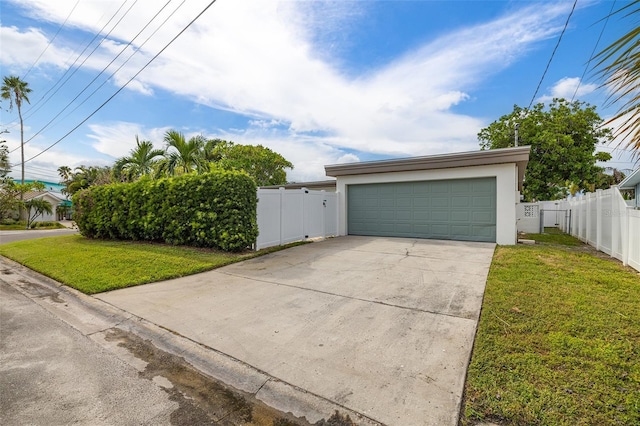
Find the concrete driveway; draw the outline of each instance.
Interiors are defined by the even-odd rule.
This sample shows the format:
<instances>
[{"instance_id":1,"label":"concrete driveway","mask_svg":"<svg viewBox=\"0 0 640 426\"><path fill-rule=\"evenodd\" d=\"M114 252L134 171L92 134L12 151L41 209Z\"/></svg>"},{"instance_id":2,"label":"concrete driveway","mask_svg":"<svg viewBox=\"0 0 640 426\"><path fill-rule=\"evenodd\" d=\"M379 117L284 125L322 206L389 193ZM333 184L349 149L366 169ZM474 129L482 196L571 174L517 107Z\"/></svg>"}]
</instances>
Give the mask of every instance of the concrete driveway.
<instances>
[{"instance_id":1,"label":"concrete driveway","mask_svg":"<svg viewBox=\"0 0 640 426\"><path fill-rule=\"evenodd\" d=\"M456 425L463 388L487 276L495 245L485 243L351 236L337 238L293 248L197 275L97 295L100 299L250 365L276 379L388 425Z\"/></svg>"}]
</instances>

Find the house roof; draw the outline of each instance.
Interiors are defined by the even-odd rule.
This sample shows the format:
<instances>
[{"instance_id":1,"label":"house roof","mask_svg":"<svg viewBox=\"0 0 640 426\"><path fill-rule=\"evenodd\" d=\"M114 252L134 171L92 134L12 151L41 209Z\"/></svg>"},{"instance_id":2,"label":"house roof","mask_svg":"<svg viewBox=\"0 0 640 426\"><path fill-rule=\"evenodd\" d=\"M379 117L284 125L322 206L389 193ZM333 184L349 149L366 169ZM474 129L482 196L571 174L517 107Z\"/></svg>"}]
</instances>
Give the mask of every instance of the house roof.
<instances>
[{"instance_id":1,"label":"house roof","mask_svg":"<svg viewBox=\"0 0 640 426\"><path fill-rule=\"evenodd\" d=\"M54 194L48 191L27 191L29 192L25 192L23 197L24 201L26 201L37 198L40 198L46 195L48 195L53 198L60 202L65 201L63 198L61 198Z\"/></svg>"},{"instance_id":2,"label":"house roof","mask_svg":"<svg viewBox=\"0 0 640 426\"><path fill-rule=\"evenodd\" d=\"M637 169L636 169L629 175L619 184L619 188L622 189L631 189L635 188L636 185L640 184L640 168L639 168Z\"/></svg>"},{"instance_id":3,"label":"house roof","mask_svg":"<svg viewBox=\"0 0 640 426\"><path fill-rule=\"evenodd\" d=\"M516 163L518 167L518 187L521 188L527 163L529 159L530 146L519 147L445 154L376 161L341 164L329 165L325 166L326 175L335 177L340 176L408 171L429 170L463 167Z\"/></svg>"},{"instance_id":4,"label":"house roof","mask_svg":"<svg viewBox=\"0 0 640 426\"><path fill-rule=\"evenodd\" d=\"M286 189L299 189L304 188L311 189L331 187L336 187L336 180L332 179L332 180L315 181L309 182L290 183L283 185L277 185L263 186L260 188L267 189L277 189L283 187Z\"/></svg>"}]
</instances>

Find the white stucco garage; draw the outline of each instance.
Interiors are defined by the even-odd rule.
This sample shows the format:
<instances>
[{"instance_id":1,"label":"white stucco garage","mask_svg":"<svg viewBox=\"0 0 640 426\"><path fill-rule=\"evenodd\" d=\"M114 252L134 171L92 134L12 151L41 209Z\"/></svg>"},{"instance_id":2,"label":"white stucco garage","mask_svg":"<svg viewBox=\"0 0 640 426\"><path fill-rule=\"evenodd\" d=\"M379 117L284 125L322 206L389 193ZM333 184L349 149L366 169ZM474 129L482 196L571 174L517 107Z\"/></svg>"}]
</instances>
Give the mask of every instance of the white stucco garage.
<instances>
[{"instance_id":1,"label":"white stucco garage","mask_svg":"<svg viewBox=\"0 0 640 426\"><path fill-rule=\"evenodd\" d=\"M516 209L529 156L530 146L368 162L331 165L325 166L326 175L336 177L336 188L339 195L338 209L339 235L393 236L492 242L508 245L517 243Z\"/></svg>"}]
</instances>

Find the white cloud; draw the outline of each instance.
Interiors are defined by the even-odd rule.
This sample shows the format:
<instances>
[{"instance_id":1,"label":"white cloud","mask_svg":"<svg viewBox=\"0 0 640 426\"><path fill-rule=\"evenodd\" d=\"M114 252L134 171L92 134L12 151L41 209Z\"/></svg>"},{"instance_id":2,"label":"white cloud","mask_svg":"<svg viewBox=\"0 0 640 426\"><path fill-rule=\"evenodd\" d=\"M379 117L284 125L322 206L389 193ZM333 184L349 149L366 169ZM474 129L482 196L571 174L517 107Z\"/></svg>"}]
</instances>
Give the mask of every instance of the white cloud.
<instances>
[{"instance_id":1,"label":"white cloud","mask_svg":"<svg viewBox=\"0 0 640 426\"><path fill-rule=\"evenodd\" d=\"M358 156L354 154L350 153L343 155L336 160L336 164L352 163L356 162L360 162L360 160Z\"/></svg>"},{"instance_id":2,"label":"white cloud","mask_svg":"<svg viewBox=\"0 0 640 426\"><path fill-rule=\"evenodd\" d=\"M35 61L42 54L39 64L46 64L61 68L65 68L65 62L71 54L71 49L64 47L58 47L54 45L47 47L49 40L47 36L40 30L35 28L28 28L23 31L13 26L9 27L4 26L0 26L0 39L2 42L2 54L0 57L0 62L4 67L8 67L11 73L17 73L23 70L27 70Z\"/></svg>"},{"instance_id":3,"label":"white cloud","mask_svg":"<svg viewBox=\"0 0 640 426\"><path fill-rule=\"evenodd\" d=\"M544 103L551 101L555 98L563 98L570 100L573 98L578 99L593 92L598 88L598 84L588 83L581 83L581 79L578 77L564 77L556 82L551 88L549 94L545 94L536 101Z\"/></svg>"},{"instance_id":4,"label":"white cloud","mask_svg":"<svg viewBox=\"0 0 640 426\"><path fill-rule=\"evenodd\" d=\"M188 98L198 103L237 112L255 118L248 130L233 136L238 143L264 143L294 162L296 179L307 176L322 177L323 166L349 157L345 150L399 156L421 155L477 149L476 133L485 123L476 118L452 112L452 107L466 101L470 90L490 73L498 72L520 57L535 43L557 33L570 5L565 3L541 3L518 9L494 21L453 32L411 51L399 53L398 59L378 69L369 70L366 75L348 76L340 68L340 63L331 58L331 45L345 40L337 34L347 34L351 22L366 13L367 2L332 2L330 7L302 1L266 1L235 0L217 3L139 76L130 89L149 95L157 89ZM101 70L126 41L130 40L161 6L152 0L140 0L85 65L93 70ZM157 53L209 1L195 0L184 5L131 61L115 77L115 84L123 84L151 57ZM133 146L135 133L143 135L145 129L140 125L129 123L91 125L93 145L97 151L115 158L126 154ZM69 21L68 26L91 32L99 31L121 3L114 1L81 2ZM52 2L48 0L15 0L15 4L51 22L62 22L70 11L71 2ZM154 22L133 45L136 50L158 25ZM277 131L284 125L290 127L288 132ZM276 132L253 132L260 128ZM306 134L320 134L324 136L310 137ZM333 27L325 27L328 19Z\"/></svg>"},{"instance_id":5,"label":"white cloud","mask_svg":"<svg viewBox=\"0 0 640 426\"><path fill-rule=\"evenodd\" d=\"M144 125L138 123L124 122L111 122L113 123L95 124L89 125L91 133L86 136L93 141L92 145L96 151L111 156L109 157L118 158L128 155L131 150L136 147L135 134L141 140L150 140L158 149L163 146L162 142L164 133L170 129L167 127L146 129Z\"/></svg>"}]
</instances>

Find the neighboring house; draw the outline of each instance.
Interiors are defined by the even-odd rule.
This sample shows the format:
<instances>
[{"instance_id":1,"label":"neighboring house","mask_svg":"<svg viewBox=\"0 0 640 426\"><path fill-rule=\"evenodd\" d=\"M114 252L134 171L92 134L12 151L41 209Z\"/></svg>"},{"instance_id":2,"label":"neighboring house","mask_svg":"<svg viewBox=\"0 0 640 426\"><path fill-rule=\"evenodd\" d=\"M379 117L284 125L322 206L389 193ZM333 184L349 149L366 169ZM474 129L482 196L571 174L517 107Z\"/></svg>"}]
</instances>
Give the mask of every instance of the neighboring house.
<instances>
[{"instance_id":1,"label":"neighboring house","mask_svg":"<svg viewBox=\"0 0 640 426\"><path fill-rule=\"evenodd\" d=\"M24 201L40 198L45 200L51 204L52 208L52 214L45 213L35 219L36 222L51 221L58 221L58 216L57 209L59 205L63 204L68 201L52 192L46 191L29 191L24 194ZM23 213L22 220L26 220L27 212L24 208Z\"/></svg>"},{"instance_id":2,"label":"neighboring house","mask_svg":"<svg viewBox=\"0 0 640 426\"><path fill-rule=\"evenodd\" d=\"M640 208L640 168L638 168L625 178L617 187L621 190L635 190L635 197L632 201L631 205L636 208Z\"/></svg>"},{"instance_id":3,"label":"neighboring house","mask_svg":"<svg viewBox=\"0 0 640 426\"><path fill-rule=\"evenodd\" d=\"M525 170L528 162L530 146L378 161L331 165L325 166L327 176L336 177L336 186L338 194L338 217L339 235L360 235L443 239L493 242L506 245L517 244L516 206L519 202Z\"/></svg>"}]
</instances>

